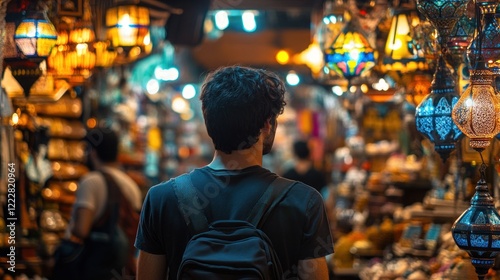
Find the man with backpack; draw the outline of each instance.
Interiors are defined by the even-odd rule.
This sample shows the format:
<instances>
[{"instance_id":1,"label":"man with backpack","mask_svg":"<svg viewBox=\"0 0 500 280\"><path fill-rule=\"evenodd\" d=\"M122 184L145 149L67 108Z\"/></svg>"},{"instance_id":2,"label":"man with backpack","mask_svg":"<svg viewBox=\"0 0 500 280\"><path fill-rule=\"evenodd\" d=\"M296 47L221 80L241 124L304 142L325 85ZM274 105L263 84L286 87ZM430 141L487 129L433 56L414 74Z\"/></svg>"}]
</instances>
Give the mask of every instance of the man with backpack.
<instances>
[{"instance_id":1,"label":"man with backpack","mask_svg":"<svg viewBox=\"0 0 500 280\"><path fill-rule=\"evenodd\" d=\"M135 246L139 249L138 280L149 279L214 279L328 279L328 271L325 256L333 253L333 244L326 213L321 195L311 187L302 183L285 179L262 167L262 157L272 149L277 125L277 117L283 112L285 87L282 81L272 72L240 66L223 67L208 75L203 85L200 98L206 127L215 147L215 154L212 163L150 188L144 201Z\"/></svg>"}]
</instances>

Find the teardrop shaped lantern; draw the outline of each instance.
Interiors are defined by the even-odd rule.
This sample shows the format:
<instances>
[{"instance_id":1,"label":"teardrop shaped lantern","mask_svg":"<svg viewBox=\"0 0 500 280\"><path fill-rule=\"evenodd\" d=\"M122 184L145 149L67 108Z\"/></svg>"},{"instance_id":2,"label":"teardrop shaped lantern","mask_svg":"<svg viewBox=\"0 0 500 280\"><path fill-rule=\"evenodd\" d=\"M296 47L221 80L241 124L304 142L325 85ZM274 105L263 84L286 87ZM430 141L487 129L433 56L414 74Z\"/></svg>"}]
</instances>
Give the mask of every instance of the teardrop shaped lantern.
<instances>
[{"instance_id":1,"label":"teardrop shaped lantern","mask_svg":"<svg viewBox=\"0 0 500 280\"><path fill-rule=\"evenodd\" d=\"M500 132L500 99L495 89L492 85L493 79L493 75L492 71L488 69L485 61L479 61L475 69L471 70L470 83L469 87L463 92L459 100L453 110L453 120L462 132L470 138L470 146L475 149L481 151L490 145L492 138Z\"/></svg>"},{"instance_id":2,"label":"teardrop shaped lantern","mask_svg":"<svg viewBox=\"0 0 500 280\"><path fill-rule=\"evenodd\" d=\"M417 130L430 140L434 145L435 151L439 154L443 161L446 161L451 152L455 150L457 141L463 136L462 132L457 128L452 119L452 110L459 99L455 84L455 79L449 67L446 63L442 55L438 58L438 64L436 68L431 86L431 93L424 98L421 103L417 106L415 116L416 126Z\"/></svg>"}]
</instances>

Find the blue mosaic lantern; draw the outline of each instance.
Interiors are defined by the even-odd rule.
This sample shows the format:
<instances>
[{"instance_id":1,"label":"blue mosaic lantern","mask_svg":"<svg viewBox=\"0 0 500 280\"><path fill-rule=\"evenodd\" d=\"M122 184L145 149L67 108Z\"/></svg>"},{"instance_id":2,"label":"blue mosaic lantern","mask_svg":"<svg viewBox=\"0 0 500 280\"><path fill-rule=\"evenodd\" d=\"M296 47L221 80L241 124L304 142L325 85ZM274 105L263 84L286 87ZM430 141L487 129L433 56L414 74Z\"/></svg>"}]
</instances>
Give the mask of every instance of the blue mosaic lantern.
<instances>
[{"instance_id":1,"label":"blue mosaic lantern","mask_svg":"<svg viewBox=\"0 0 500 280\"><path fill-rule=\"evenodd\" d=\"M453 238L458 247L468 253L471 258L472 265L474 266L478 275L478 279L484 279L489 269L494 264L496 256L500 253L500 216L495 207L493 198L490 194L485 180L482 177L478 182L475 189L476 191L471 200L471 206L466 210L462 214L454 223L451 230Z\"/></svg>"},{"instance_id":2,"label":"blue mosaic lantern","mask_svg":"<svg viewBox=\"0 0 500 280\"><path fill-rule=\"evenodd\" d=\"M416 108L415 117L417 130L430 140L434 145L435 151L439 154L443 161L446 161L451 152L455 150L457 141L464 135L452 120L452 109L458 101L460 97L455 86L455 79L449 67L446 63L442 55L440 55L431 86L431 91Z\"/></svg>"}]
</instances>

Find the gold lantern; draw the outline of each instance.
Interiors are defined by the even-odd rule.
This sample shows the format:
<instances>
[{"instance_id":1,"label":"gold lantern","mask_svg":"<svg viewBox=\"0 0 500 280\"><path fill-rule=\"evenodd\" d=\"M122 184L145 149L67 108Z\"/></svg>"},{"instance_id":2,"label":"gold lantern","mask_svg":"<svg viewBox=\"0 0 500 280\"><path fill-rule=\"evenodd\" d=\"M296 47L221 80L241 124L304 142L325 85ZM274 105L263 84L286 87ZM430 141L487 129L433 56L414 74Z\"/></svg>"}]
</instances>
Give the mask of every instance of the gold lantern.
<instances>
[{"instance_id":1,"label":"gold lantern","mask_svg":"<svg viewBox=\"0 0 500 280\"><path fill-rule=\"evenodd\" d=\"M485 62L481 60L478 64L477 68L471 71L470 85L462 94L459 100L453 109L452 116L454 122L463 133L470 138L470 146L475 149L481 151L488 147L493 137L500 133L500 100L498 95L492 85L493 77L492 71L488 69Z\"/></svg>"},{"instance_id":2,"label":"gold lantern","mask_svg":"<svg viewBox=\"0 0 500 280\"><path fill-rule=\"evenodd\" d=\"M17 27L14 34L14 40L16 44L22 52L27 58L44 60L44 58L48 57L52 48L56 44L57 38L57 34L55 26L51 23L46 14L45 11L39 11L31 10L26 12L26 16L21 21Z\"/></svg>"},{"instance_id":3,"label":"gold lantern","mask_svg":"<svg viewBox=\"0 0 500 280\"><path fill-rule=\"evenodd\" d=\"M152 45L149 28L150 23L149 12L149 8L132 5L123 5L110 8L106 12L106 27L108 28L107 35L112 45L117 50L117 60L125 62L137 59L139 57L150 53L152 49Z\"/></svg>"}]
</instances>

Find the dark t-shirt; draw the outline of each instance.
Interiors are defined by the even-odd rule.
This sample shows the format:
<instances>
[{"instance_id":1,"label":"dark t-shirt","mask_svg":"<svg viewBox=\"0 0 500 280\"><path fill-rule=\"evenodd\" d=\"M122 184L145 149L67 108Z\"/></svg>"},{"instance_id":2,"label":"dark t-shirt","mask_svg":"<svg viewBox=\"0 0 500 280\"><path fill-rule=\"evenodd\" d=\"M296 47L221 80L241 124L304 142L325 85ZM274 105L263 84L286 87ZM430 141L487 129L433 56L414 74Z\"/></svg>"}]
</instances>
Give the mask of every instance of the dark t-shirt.
<instances>
[{"instance_id":1,"label":"dark t-shirt","mask_svg":"<svg viewBox=\"0 0 500 280\"><path fill-rule=\"evenodd\" d=\"M319 193L312 188L299 182L293 186L282 201L271 213L262 228L271 240L280 260L286 279L297 278L297 265L299 260L321 257L333 253L333 246L327 218L322 198ZM191 174L193 185L197 188L200 201L209 222L224 219L246 219L254 205L269 185L277 175L259 166L253 166L244 169L235 171L223 170L216 170L206 167L194 170ZM172 187L172 180L153 186L149 191L144 201L135 246L139 249L152 254L166 255L169 266L169 279L175 279L177 272L185 247L191 236L183 218L177 206L177 200Z\"/></svg>"},{"instance_id":2,"label":"dark t-shirt","mask_svg":"<svg viewBox=\"0 0 500 280\"><path fill-rule=\"evenodd\" d=\"M297 172L295 168L291 168L285 172L282 176L289 179L298 181L306 184L314 188L319 192L321 193L322 189L326 186L326 181L324 175L318 170L312 167L307 171L307 172L302 174Z\"/></svg>"}]
</instances>

